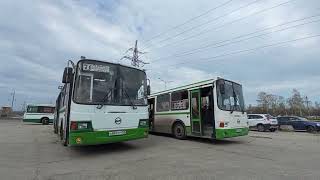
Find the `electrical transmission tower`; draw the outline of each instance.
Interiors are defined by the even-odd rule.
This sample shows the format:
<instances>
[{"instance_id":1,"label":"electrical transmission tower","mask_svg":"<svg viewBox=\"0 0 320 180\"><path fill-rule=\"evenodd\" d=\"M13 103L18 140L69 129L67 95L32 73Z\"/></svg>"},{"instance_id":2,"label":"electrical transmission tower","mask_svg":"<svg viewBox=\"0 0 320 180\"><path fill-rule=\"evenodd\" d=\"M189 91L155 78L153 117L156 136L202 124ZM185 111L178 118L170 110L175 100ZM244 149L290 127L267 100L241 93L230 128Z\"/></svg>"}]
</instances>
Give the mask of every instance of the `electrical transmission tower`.
<instances>
[{"instance_id":1,"label":"electrical transmission tower","mask_svg":"<svg viewBox=\"0 0 320 180\"><path fill-rule=\"evenodd\" d=\"M126 53L130 51L134 52L133 53L132 56L128 56L126 55L121 58L121 60L124 59L130 60L132 65L132 66L137 67L142 67L147 64L150 64L139 59L139 55L141 54L145 54L145 52L140 52L138 49L138 42L136 39L134 48L129 48L126 52Z\"/></svg>"}]
</instances>

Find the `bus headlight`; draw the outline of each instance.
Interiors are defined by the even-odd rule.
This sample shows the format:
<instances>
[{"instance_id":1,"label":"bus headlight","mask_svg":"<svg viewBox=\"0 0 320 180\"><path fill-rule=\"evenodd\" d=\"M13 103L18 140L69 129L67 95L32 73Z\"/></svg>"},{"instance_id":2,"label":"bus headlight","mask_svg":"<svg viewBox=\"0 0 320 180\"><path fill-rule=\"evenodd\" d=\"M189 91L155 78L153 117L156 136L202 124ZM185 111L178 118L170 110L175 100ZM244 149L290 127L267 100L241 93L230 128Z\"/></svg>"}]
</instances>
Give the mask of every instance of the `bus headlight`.
<instances>
[{"instance_id":1,"label":"bus headlight","mask_svg":"<svg viewBox=\"0 0 320 180\"><path fill-rule=\"evenodd\" d=\"M148 119L140 119L139 122L139 127L147 127L148 125Z\"/></svg>"}]
</instances>

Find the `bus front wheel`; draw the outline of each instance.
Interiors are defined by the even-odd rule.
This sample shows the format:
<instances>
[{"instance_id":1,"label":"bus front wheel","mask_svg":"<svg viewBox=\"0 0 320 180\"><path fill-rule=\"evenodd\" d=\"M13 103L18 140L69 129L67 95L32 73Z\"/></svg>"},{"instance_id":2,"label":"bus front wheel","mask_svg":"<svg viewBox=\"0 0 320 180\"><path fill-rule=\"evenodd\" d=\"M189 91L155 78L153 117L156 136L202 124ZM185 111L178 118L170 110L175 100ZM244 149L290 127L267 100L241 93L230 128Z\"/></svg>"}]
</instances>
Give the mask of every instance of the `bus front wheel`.
<instances>
[{"instance_id":1,"label":"bus front wheel","mask_svg":"<svg viewBox=\"0 0 320 180\"><path fill-rule=\"evenodd\" d=\"M68 135L66 132L66 138L64 137L65 135L63 134L65 134L63 126L61 124L60 129L60 140L61 140L63 145L66 146L68 145L68 137L67 139Z\"/></svg>"},{"instance_id":2,"label":"bus front wheel","mask_svg":"<svg viewBox=\"0 0 320 180\"><path fill-rule=\"evenodd\" d=\"M49 118L42 118L42 120L41 121L43 125L48 125L49 123Z\"/></svg>"},{"instance_id":3,"label":"bus front wheel","mask_svg":"<svg viewBox=\"0 0 320 180\"><path fill-rule=\"evenodd\" d=\"M185 139L186 137L186 133L185 128L183 124L179 122L176 122L173 127L173 134L175 138L180 139Z\"/></svg>"}]
</instances>

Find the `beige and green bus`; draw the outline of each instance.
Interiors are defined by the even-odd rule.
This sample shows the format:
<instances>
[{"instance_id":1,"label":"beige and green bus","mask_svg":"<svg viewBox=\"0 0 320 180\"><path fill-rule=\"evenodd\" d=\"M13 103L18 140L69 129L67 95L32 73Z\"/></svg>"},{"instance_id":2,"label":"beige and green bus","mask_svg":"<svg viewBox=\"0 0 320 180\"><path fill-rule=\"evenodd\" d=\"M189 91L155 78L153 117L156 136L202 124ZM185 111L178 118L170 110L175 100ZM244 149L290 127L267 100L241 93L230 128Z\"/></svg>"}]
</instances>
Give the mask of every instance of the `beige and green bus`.
<instances>
[{"instance_id":1,"label":"beige and green bus","mask_svg":"<svg viewBox=\"0 0 320 180\"><path fill-rule=\"evenodd\" d=\"M221 139L240 136L244 136L248 134L248 123L247 116L245 109L242 87L240 84L224 79L218 78L203 81L175 88L151 94L148 98L149 110L150 131L155 132L172 134L175 137L179 139L184 139L188 136L192 136L213 139Z\"/></svg>"}]
</instances>

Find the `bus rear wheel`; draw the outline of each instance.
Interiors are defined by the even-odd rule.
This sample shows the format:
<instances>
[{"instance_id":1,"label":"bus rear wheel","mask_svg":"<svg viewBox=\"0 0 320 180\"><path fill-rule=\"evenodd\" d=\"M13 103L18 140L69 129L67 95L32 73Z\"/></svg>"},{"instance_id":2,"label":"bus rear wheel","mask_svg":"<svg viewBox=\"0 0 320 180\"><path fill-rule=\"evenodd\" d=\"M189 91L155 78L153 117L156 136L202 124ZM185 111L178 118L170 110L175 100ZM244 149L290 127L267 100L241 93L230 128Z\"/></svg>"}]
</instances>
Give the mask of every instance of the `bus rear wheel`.
<instances>
[{"instance_id":1,"label":"bus rear wheel","mask_svg":"<svg viewBox=\"0 0 320 180\"><path fill-rule=\"evenodd\" d=\"M43 125L48 125L49 123L49 118L42 118L42 120L41 121Z\"/></svg>"},{"instance_id":2,"label":"bus rear wheel","mask_svg":"<svg viewBox=\"0 0 320 180\"><path fill-rule=\"evenodd\" d=\"M173 129L173 134L175 138L180 139L185 139L186 137L186 133L185 128L183 124L179 122L178 122L174 124Z\"/></svg>"}]
</instances>

